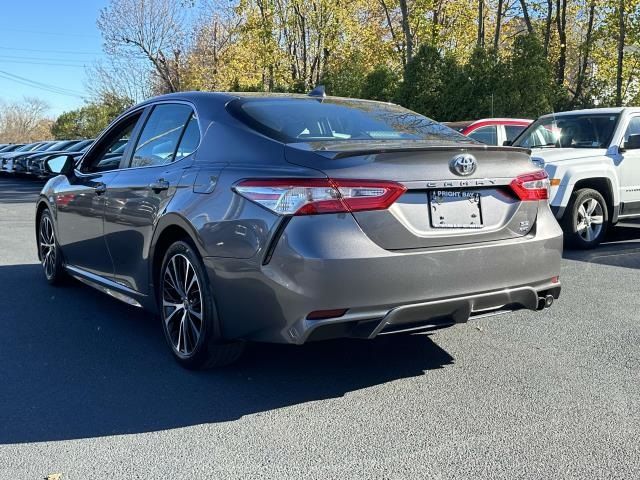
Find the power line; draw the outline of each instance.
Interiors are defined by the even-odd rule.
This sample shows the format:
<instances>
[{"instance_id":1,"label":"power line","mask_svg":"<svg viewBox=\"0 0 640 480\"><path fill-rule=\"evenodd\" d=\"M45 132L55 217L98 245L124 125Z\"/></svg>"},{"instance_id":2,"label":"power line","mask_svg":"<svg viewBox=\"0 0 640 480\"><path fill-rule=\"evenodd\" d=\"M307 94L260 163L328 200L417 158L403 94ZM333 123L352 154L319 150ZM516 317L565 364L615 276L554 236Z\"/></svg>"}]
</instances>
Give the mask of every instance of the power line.
<instances>
[{"instance_id":1,"label":"power line","mask_svg":"<svg viewBox=\"0 0 640 480\"><path fill-rule=\"evenodd\" d=\"M4 47L0 46L0 50L22 51L26 52L47 53L63 54L82 55L89 55L100 56L105 54L103 52L87 51L65 50L60 50L38 49L25 48L9 47Z\"/></svg>"},{"instance_id":2,"label":"power line","mask_svg":"<svg viewBox=\"0 0 640 480\"><path fill-rule=\"evenodd\" d=\"M11 27L2 26L0 29L4 31L9 31L39 35L43 35L62 36L67 37L72 36L76 37L93 38L97 38L97 36L95 35L81 34L73 32L52 32L35 30L23 29L19 29Z\"/></svg>"},{"instance_id":3,"label":"power line","mask_svg":"<svg viewBox=\"0 0 640 480\"><path fill-rule=\"evenodd\" d=\"M87 65L73 64L56 63L48 62L36 62L16 60L2 60L0 63L6 63L23 64L32 65L51 66L66 67L81 68L85 68Z\"/></svg>"},{"instance_id":4,"label":"power line","mask_svg":"<svg viewBox=\"0 0 640 480\"><path fill-rule=\"evenodd\" d=\"M85 59L62 58L52 57L38 57L26 56L10 55L6 55L0 54L0 59L7 59L11 60L14 59L24 61L36 61L53 62L74 63L85 64L91 60Z\"/></svg>"},{"instance_id":5,"label":"power line","mask_svg":"<svg viewBox=\"0 0 640 480\"><path fill-rule=\"evenodd\" d=\"M80 98L85 98L80 92L76 92L72 90L36 81L0 70L0 78L20 84L52 93Z\"/></svg>"}]
</instances>

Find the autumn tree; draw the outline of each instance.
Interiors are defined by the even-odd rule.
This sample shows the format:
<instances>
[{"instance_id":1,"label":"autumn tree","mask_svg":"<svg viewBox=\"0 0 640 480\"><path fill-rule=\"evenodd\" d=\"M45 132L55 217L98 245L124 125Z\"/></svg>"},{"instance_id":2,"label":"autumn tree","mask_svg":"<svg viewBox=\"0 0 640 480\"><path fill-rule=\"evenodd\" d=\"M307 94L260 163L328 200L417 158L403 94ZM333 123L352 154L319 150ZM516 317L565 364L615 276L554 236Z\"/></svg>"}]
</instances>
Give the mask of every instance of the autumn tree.
<instances>
[{"instance_id":1,"label":"autumn tree","mask_svg":"<svg viewBox=\"0 0 640 480\"><path fill-rule=\"evenodd\" d=\"M0 142L7 143L29 142L51 138L51 121L46 114L50 108L47 102L38 98L30 97L25 97L24 100L7 103L0 101Z\"/></svg>"}]
</instances>

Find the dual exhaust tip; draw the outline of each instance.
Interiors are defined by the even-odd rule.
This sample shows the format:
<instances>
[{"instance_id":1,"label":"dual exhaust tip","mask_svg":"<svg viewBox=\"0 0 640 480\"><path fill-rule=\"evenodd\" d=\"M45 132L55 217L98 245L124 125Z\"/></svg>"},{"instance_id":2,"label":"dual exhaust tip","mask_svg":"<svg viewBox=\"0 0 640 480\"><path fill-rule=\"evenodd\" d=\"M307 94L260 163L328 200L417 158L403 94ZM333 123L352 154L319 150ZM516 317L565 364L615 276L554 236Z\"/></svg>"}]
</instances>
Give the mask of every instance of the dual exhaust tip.
<instances>
[{"instance_id":1,"label":"dual exhaust tip","mask_svg":"<svg viewBox=\"0 0 640 480\"><path fill-rule=\"evenodd\" d=\"M537 310L543 310L543 309L551 307L554 301L554 299L553 295L549 294L545 295L538 298Z\"/></svg>"}]
</instances>

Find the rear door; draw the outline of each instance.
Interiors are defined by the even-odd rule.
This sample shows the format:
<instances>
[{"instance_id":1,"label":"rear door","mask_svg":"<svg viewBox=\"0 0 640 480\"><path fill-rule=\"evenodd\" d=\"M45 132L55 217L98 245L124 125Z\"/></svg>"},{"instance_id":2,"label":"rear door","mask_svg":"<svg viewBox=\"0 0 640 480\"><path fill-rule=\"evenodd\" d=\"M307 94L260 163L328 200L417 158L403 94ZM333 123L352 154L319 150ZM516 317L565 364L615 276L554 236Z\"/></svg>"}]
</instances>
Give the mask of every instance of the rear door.
<instances>
[{"instance_id":1,"label":"rear door","mask_svg":"<svg viewBox=\"0 0 640 480\"><path fill-rule=\"evenodd\" d=\"M380 246L389 250L398 250L463 244L520 237L530 232L535 222L540 201L520 201L509 186L515 177L534 170L525 151L498 147L437 147L421 149L390 149L380 148L378 152L339 151L339 144L324 148L333 152L308 152L297 144L290 144L286 153L289 162L320 170L331 178L348 179L392 180L403 184L408 190L387 210L358 212L354 214L363 231ZM475 171L463 175L454 167L459 158L462 163L472 160L476 165Z\"/></svg>"},{"instance_id":2,"label":"rear door","mask_svg":"<svg viewBox=\"0 0 640 480\"><path fill-rule=\"evenodd\" d=\"M147 254L156 221L165 210L176 190L184 169L191 164L194 152L199 142L200 134L197 117L190 105L179 103L162 103L153 107L132 150L131 159L109 185L106 196L105 231L108 247L114 262L116 281L142 293L148 293L149 284Z\"/></svg>"}]
</instances>

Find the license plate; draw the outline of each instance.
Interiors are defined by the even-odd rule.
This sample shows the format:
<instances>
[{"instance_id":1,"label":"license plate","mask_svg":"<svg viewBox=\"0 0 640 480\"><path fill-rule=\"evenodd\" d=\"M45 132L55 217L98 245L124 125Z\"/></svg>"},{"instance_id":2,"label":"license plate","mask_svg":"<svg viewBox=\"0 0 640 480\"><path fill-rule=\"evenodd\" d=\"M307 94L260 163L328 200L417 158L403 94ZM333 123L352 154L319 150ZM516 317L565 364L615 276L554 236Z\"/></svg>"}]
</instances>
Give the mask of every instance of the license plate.
<instances>
[{"instance_id":1,"label":"license plate","mask_svg":"<svg viewBox=\"0 0 640 480\"><path fill-rule=\"evenodd\" d=\"M431 218L431 226L434 228L482 228L481 197L480 193L471 191L447 190L435 190L430 191L429 198Z\"/></svg>"}]
</instances>

